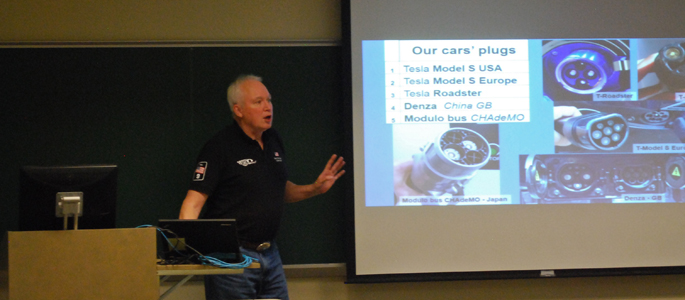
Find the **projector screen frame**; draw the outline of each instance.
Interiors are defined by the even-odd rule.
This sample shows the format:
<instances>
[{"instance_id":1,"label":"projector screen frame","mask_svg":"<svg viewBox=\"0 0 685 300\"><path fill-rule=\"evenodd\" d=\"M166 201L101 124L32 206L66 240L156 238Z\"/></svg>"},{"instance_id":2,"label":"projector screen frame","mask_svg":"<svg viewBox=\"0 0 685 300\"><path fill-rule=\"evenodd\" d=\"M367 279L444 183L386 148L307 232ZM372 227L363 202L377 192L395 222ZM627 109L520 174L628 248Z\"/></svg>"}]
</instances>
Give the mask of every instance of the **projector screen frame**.
<instances>
[{"instance_id":1,"label":"projector screen frame","mask_svg":"<svg viewBox=\"0 0 685 300\"><path fill-rule=\"evenodd\" d=\"M347 281L352 283L427 281L455 280L529 278L552 277L616 276L625 275L669 274L680 274L685 273L685 266L670 266L611 268L583 268L542 270L523 270L460 272L432 272L397 274L381 274L357 275L355 236L355 195L359 195L359 191L355 191L356 186L349 189L346 214L347 250ZM346 121L346 127L350 133L345 138L350 148L346 149L345 153L360 153L353 150L357 147L361 147L354 137L354 119L361 117L355 114L354 105L353 76L355 76L352 56L355 48L361 45L354 45L352 29L351 0L342 0L343 56L343 77L345 90L344 99L350 101L345 105ZM498 35L486 29L481 37L468 33L463 36L441 37L445 39L536 39L555 38L574 39L607 37L607 32L600 31L582 35L570 32L564 32L557 36L552 37L544 34L544 30L524 35L512 36ZM354 174L354 180L364 180L353 171L364 165L364 158L348 154L351 159L352 164L348 164L348 173ZM424 39L441 38L429 35L421 38L410 36L392 37L394 39ZM653 37L665 38L670 37L667 33L656 28ZM630 1L627 6L640 6L637 2ZM542 1L530 1L529 5L542 4ZM579 1L580 5L587 5L590 1ZM614 38L627 38L624 36L610 36ZM673 5L674 1L668 1L666 5ZM474 1L463 1L472 5ZM492 3L498 3L503 1L488 1Z\"/></svg>"}]
</instances>

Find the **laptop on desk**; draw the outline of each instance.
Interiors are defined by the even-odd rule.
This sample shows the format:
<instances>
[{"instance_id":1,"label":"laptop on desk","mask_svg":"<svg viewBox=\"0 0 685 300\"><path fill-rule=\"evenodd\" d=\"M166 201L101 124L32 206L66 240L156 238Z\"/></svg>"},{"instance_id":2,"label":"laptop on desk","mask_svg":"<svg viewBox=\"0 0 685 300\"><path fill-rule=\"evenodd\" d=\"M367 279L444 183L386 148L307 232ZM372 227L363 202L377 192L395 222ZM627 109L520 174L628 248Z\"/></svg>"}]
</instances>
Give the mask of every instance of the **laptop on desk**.
<instances>
[{"instance_id":1,"label":"laptop on desk","mask_svg":"<svg viewBox=\"0 0 685 300\"><path fill-rule=\"evenodd\" d=\"M158 239L158 250L160 258L164 259L167 263L174 262L177 264L186 263L198 263L197 256L197 251L203 255L214 257L230 263L242 262L242 256L239 249L235 219L202 219L190 220L168 219L160 219L157 226L162 230L167 239L160 235Z\"/></svg>"}]
</instances>

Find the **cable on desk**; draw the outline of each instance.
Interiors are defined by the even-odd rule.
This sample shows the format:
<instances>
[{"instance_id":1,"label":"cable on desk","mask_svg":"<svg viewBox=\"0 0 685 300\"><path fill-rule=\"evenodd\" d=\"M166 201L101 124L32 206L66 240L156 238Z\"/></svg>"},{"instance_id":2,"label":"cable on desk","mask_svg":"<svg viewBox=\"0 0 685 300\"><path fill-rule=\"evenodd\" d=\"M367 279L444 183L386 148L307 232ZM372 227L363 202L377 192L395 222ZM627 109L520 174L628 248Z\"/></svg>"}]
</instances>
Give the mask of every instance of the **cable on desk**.
<instances>
[{"instance_id":1,"label":"cable on desk","mask_svg":"<svg viewBox=\"0 0 685 300\"><path fill-rule=\"evenodd\" d=\"M155 228L167 242L176 253L185 256L179 260L163 260L161 264L186 264L196 259L204 265L208 265L223 268L240 269L249 267L254 262L258 262L258 259L242 254L243 260L239 263L229 263L215 257L204 255L180 239L179 240L177 234L170 230L151 225L140 225L135 228ZM178 243L175 244L170 241L165 232L176 237L176 241L184 243L186 248L190 249L197 254L185 255L177 249Z\"/></svg>"}]
</instances>

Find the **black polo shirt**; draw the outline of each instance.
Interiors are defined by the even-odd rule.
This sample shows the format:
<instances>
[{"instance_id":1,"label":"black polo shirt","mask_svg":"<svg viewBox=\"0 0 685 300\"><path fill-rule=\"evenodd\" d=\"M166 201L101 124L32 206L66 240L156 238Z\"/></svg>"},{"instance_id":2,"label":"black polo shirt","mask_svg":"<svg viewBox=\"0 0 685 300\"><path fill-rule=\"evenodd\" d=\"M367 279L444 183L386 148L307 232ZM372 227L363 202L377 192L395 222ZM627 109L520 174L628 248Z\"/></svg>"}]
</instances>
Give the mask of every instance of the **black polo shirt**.
<instances>
[{"instance_id":1,"label":"black polo shirt","mask_svg":"<svg viewBox=\"0 0 685 300\"><path fill-rule=\"evenodd\" d=\"M190 189L209 194L202 219L233 218L237 220L239 239L256 243L273 240L279 228L284 207L285 187L287 180L284 149L281 137L275 130L269 129L262 134L264 149L260 147L259 143L247 136L237 123L233 122L206 143L198 156L196 169Z\"/></svg>"}]
</instances>

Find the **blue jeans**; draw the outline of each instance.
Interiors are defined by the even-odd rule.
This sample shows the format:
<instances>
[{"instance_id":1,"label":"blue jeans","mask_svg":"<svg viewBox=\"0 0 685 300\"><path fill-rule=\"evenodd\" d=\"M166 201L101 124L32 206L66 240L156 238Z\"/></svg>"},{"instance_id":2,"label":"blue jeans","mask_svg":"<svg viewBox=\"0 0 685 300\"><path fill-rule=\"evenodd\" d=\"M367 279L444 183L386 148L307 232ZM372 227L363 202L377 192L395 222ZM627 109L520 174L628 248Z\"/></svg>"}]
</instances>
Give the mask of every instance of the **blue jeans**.
<instances>
[{"instance_id":1,"label":"blue jeans","mask_svg":"<svg viewBox=\"0 0 685 300\"><path fill-rule=\"evenodd\" d=\"M260 299L269 298L289 300L285 275L283 270L282 263L278 249L274 242L270 248L262 252L258 252L247 249L241 248L242 254L258 259L260 264L260 268L245 268L243 274L227 275L213 275L204 277L206 300Z\"/></svg>"}]
</instances>

